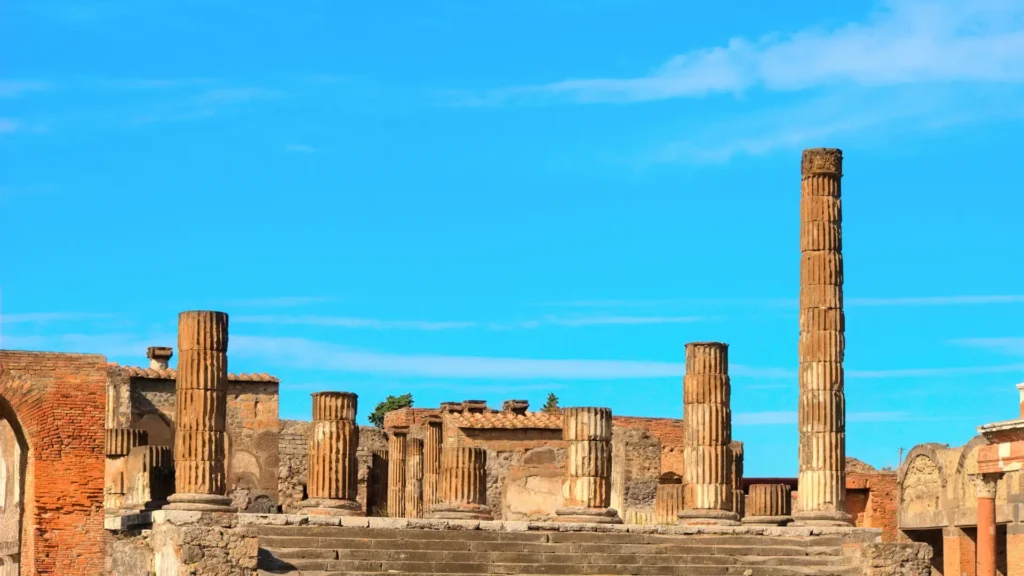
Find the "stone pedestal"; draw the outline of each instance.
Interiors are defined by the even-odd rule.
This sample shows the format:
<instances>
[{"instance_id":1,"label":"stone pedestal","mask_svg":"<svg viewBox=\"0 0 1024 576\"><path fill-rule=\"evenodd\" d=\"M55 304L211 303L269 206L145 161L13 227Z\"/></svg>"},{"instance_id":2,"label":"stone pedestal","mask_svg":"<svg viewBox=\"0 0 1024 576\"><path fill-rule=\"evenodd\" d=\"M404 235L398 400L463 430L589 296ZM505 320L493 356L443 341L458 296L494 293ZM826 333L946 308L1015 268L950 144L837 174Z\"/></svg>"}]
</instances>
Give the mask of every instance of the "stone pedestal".
<instances>
[{"instance_id":1,"label":"stone pedestal","mask_svg":"<svg viewBox=\"0 0 1024 576\"><path fill-rule=\"evenodd\" d=\"M442 449L442 466L440 492L440 501L428 513L429 518L439 519L492 520L492 515L487 503L486 449L477 447L447 446Z\"/></svg>"},{"instance_id":2,"label":"stone pedestal","mask_svg":"<svg viewBox=\"0 0 1024 576\"><path fill-rule=\"evenodd\" d=\"M406 451L408 428L394 428L390 433L388 448L388 483L387 512L389 517L396 518L405 517L406 509L405 499L407 458Z\"/></svg>"},{"instance_id":3,"label":"stone pedestal","mask_svg":"<svg viewBox=\"0 0 1024 576\"><path fill-rule=\"evenodd\" d=\"M300 504L305 513L311 515L356 516L364 515L357 498L358 490L358 467L357 454L359 439L359 429L355 421L357 410L357 395L346 392L320 392L313 394L313 422L310 429L307 489L308 499Z\"/></svg>"},{"instance_id":4,"label":"stone pedestal","mask_svg":"<svg viewBox=\"0 0 1024 576\"><path fill-rule=\"evenodd\" d=\"M785 484L752 484L749 488L749 494L746 500L746 514L742 520L743 524L783 526L792 520L791 514L792 496L790 487Z\"/></svg>"},{"instance_id":5,"label":"stone pedestal","mask_svg":"<svg viewBox=\"0 0 1024 576\"><path fill-rule=\"evenodd\" d=\"M686 374L684 378L684 477L684 508L678 515L680 525L737 525L739 517L732 509L733 489L731 478L732 466L730 392L730 380L728 374L728 344L716 342L695 342L686 344Z\"/></svg>"},{"instance_id":6,"label":"stone pedestal","mask_svg":"<svg viewBox=\"0 0 1024 576\"><path fill-rule=\"evenodd\" d=\"M617 511L610 507L611 495L612 448L611 444L612 426L611 409L595 407L575 407L563 410L563 439L568 442L567 453L567 477L563 490L564 506L556 511L556 520L560 522L601 523L622 523Z\"/></svg>"},{"instance_id":7,"label":"stone pedestal","mask_svg":"<svg viewBox=\"0 0 1024 576\"><path fill-rule=\"evenodd\" d=\"M179 314L178 341L179 358L176 380L176 419L174 459L175 465L175 494L170 497L167 508L178 510L222 512L233 512L230 498L226 496L225 444L228 329L228 315L222 312L208 311L190 311Z\"/></svg>"},{"instance_id":8,"label":"stone pedestal","mask_svg":"<svg viewBox=\"0 0 1024 576\"><path fill-rule=\"evenodd\" d=\"M424 440L409 438L407 442L406 494L405 498L406 504L406 518L422 518L424 509L423 486L424 469L423 465L424 455Z\"/></svg>"},{"instance_id":9,"label":"stone pedestal","mask_svg":"<svg viewBox=\"0 0 1024 576\"><path fill-rule=\"evenodd\" d=\"M655 500L655 522L658 524L675 524L678 519L678 515L684 508L684 496L682 480L679 478L672 482L668 483L661 483L657 486Z\"/></svg>"},{"instance_id":10,"label":"stone pedestal","mask_svg":"<svg viewBox=\"0 0 1024 576\"><path fill-rule=\"evenodd\" d=\"M443 437L442 432L442 420L438 417L428 418L424 431L423 466L423 510L428 513L439 501L439 493L441 473L441 458Z\"/></svg>"},{"instance_id":11,"label":"stone pedestal","mask_svg":"<svg viewBox=\"0 0 1024 576\"><path fill-rule=\"evenodd\" d=\"M820 148L804 150L801 167L801 262L799 362L799 484L797 508L793 513L796 526L848 526L853 520L845 511L845 407L843 367L845 344L845 322L843 310L843 272L841 222L841 196L842 152L837 149Z\"/></svg>"}]
</instances>

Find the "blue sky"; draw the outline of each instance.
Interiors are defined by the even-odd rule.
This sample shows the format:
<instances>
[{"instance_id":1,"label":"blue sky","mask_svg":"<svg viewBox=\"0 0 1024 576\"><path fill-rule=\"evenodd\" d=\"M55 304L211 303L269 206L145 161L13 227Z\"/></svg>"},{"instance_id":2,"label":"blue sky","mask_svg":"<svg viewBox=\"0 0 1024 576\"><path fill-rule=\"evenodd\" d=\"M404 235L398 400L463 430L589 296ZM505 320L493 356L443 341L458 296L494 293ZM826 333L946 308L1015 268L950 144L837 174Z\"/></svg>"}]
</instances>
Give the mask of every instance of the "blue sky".
<instances>
[{"instance_id":1,"label":"blue sky","mask_svg":"<svg viewBox=\"0 0 1024 576\"><path fill-rule=\"evenodd\" d=\"M173 345L177 311L206 307L231 313L231 370L271 372L282 379L282 417L308 418L312 391L338 389L359 393L362 419L384 395L412 392L421 407L449 400L527 398L537 407L552 390L565 405L607 405L617 414L680 417L684 343L719 339L730 344L735 438L747 442L747 475L796 475L799 158L804 147L835 146L845 150L844 249L846 268L848 453L877 466L896 465L899 449L930 441L963 444L980 424L1016 416L1016 383L1024 381L1024 284L1020 142L1024 139L1024 4L1015 0L762 3L590 0L343 2L213 2L12 0L0 8L0 277L3 348L98 352L120 363L143 364L146 345Z\"/></svg>"}]
</instances>

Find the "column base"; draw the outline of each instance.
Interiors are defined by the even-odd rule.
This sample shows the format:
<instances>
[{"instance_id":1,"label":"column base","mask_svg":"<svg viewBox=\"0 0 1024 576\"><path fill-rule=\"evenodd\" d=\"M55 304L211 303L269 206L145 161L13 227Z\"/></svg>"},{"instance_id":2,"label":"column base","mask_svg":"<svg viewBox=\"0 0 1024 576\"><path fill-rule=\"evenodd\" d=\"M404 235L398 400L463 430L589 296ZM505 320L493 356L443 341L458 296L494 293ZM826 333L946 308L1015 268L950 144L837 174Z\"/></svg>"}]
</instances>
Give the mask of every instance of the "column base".
<instances>
[{"instance_id":1,"label":"column base","mask_svg":"<svg viewBox=\"0 0 1024 576\"><path fill-rule=\"evenodd\" d=\"M172 494L168 499L168 504L163 508L170 510L200 511L209 512L228 512L233 513L238 511L231 506L232 500L226 496L192 493Z\"/></svg>"},{"instance_id":2,"label":"column base","mask_svg":"<svg viewBox=\"0 0 1024 576\"><path fill-rule=\"evenodd\" d=\"M489 506L476 504L461 504L457 505L449 504L440 504L435 506L424 516L429 519L468 520L494 520Z\"/></svg>"},{"instance_id":3,"label":"column base","mask_svg":"<svg viewBox=\"0 0 1024 576\"><path fill-rule=\"evenodd\" d=\"M305 514L313 516L365 516L364 512L358 502L353 500L333 499L310 499L300 502L299 506Z\"/></svg>"},{"instance_id":4,"label":"column base","mask_svg":"<svg viewBox=\"0 0 1024 576\"><path fill-rule=\"evenodd\" d=\"M713 525L724 526L740 526L739 515L731 511L703 509L692 509L679 511L677 524L685 526Z\"/></svg>"},{"instance_id":5,"label":"column base","mask_svg":"<svg viewBox=\"0 0 1024 576\"><path fill-rule=\"evenodd\" d=\"M853 520L851 516L845 512L819 511L813 512L797 512L793 514L793 521L789 526L800 527L853 527Z\"/></svg>"},{"instance_id":6,"label":"column base","mask_svg":"<svg viewBox=\"0 0 1024 576\"><path fill-rule=\"evenodd\" d=\"M564 507L556 510L556 515L553 521L569 523L623 524L623 522L614 508L565 507Z\"/></svg>"},{"instance_id":7,"label":"column base","mask_svg":"<svg viewBox=\"0 0 1024 576\"><path fill-rule=\"evenodd\" d=\"M741 519L742 524L747 525L758 525L783 526L793 521L792 516L746 516Z\"/></svg>"}]
</instances>

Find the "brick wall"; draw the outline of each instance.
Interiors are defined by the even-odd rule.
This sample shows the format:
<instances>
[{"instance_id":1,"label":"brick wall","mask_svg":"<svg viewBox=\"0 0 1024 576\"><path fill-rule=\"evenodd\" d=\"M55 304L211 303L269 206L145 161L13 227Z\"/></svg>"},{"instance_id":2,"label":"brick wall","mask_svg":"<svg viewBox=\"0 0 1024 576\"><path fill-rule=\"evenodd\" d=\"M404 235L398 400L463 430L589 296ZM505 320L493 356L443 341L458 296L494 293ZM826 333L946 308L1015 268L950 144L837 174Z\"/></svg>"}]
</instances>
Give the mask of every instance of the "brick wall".
<instances>
[{"instance_id":1,"label":"brick wall","mask_svg":"<svg viewBox=\"0 0 1024 576\"><path fill-rule=\"evenodd\" d=\"M622 416L613 416L613 424L630 428L645 429L661 443L661 473L672 472L682 475L684 470L683 451L683 424L681 419L653 418Z\"/></svg>"},{"instance_id":2,"label":"brick wall","mask_svg":"<svg viewBox=\"0 0 1024 576\"><path fill-rule=\"evenodd\" d=\"M846 482L848 497L848 512L856 515L856 523L857 527L880 528L883 532L882 537L884 542L896 542L898 533L897 476L895 472L880 472L860 473L848 472ZM862 509L856 510L851 508L859 505L857 498L861 493L866 496Z\"/></svg>"},{"instance_id":3,"label":"brick wall","mask_svg":"<svg viewBox=\"0 0 1024 576\"><path fill-rule=\"evenodd\" d=\"M1008 576L1024 576L1024 523L1015 523L1007 526L1006 543L1006 569L1005 574Z\"/></svg>"},{"instance_id":4,"label":"brick wall","mask_svg":"<svg viewBox=\"0 0 1024 576\"><path fill-rule=\"evenodd\" d=\"M22 575L27 575L92 576L103 572L107 536L103 526L104 436L107 365L104 357L95 355L0 351L0 408L20 429L29 447L26 478L24 525L22 535Z\"/></svg>"}]
</instances>

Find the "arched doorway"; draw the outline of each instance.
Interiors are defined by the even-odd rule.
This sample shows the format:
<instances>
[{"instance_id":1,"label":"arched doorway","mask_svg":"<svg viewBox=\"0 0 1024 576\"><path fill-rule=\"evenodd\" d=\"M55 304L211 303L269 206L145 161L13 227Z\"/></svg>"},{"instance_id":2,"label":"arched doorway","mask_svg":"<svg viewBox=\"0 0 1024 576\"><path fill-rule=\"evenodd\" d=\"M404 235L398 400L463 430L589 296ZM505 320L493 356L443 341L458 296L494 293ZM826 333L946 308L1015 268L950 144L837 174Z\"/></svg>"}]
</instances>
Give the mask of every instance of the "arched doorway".
<instances>
[{"instance_id":1,"label":"arched doorway","mask_svg":"<svg viewBox=\"0 0 1024 576\"><path fill-rule=\"evenodd\" d=\"M0 576L16 576L19 572L24 506L27 449L16 422L7 418L8 411L0 409Z\"/></svg>"}]
</instances>

